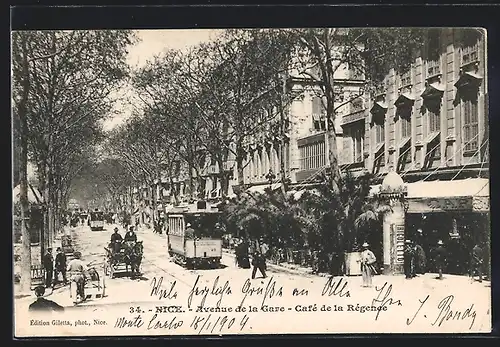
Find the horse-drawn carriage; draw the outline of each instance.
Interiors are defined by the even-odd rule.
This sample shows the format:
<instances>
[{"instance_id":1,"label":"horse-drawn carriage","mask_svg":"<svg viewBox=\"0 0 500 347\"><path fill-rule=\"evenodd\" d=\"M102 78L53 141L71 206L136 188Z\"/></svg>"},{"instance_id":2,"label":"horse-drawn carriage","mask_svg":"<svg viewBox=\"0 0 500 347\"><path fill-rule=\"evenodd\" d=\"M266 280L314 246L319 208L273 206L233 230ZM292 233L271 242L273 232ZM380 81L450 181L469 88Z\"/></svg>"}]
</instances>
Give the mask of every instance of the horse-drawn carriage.
<instances>
[{"instance_id":1,"label":"horse-drawn carriage","mask_svg":"<svg viewBox=\"0 0 500 347\"><path fill-rule=\"evenodd\" d=\"M143 245L142 241L126 241L124 242L115 242L109 243L108 248L105 247L107 255L107 259L105 267L105 275L109 275L112 279L116 274L120 273L125 274L129 274L133 277L138 277L141 273L140 269L143 255Z\"/></svg>"}]
</instances>

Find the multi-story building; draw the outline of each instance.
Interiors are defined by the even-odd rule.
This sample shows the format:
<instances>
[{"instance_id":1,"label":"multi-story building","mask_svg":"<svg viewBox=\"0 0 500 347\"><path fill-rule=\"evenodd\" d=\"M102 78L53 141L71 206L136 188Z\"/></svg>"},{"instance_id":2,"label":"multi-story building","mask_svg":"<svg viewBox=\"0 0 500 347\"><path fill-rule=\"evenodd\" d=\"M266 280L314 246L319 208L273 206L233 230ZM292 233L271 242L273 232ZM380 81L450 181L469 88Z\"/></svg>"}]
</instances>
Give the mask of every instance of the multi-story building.
<instances>
[{"instance_id":1,"label":"multi-story building","mask_svg":"<svg viewBox=\"0 0 500 347\"><path fill-rule=\"evenodd\" d=\"M489 156L487 67L485 34L481 30L448 28L444 29L434 28L428 30L424 46L407 69L392 68L370 94L365 94L363 111L344 114L342 124L345 134L357 134L353 136L345 135L344 151L352 154L349 161L354 165L362 161L365 169L375 174L379 184L388 172L395 172L384 182L385 188L400 185L403 181L407 188L404 214L394 220L386 219L384 229L384 264L403 262L401 258L389 260L393 247L402 248L405 239L420 239L426 251L431 251L439 239L444 241L449 252L450 272L462 273L467 271L467 260L463 256L464 252L469 253L475 243L487 242L489 238ZM379 186L374 186L375 193Z\"/></svg>"}]
</instances>

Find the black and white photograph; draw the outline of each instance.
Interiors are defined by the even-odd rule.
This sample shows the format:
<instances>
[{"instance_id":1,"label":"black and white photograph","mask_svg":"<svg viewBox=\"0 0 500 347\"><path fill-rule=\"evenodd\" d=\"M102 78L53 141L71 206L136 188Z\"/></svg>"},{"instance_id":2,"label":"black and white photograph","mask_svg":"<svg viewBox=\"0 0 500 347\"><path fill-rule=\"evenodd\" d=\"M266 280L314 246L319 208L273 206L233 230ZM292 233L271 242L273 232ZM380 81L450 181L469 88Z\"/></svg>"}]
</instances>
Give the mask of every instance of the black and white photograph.
<instances>
[{"instance_id":1,"label":"black and white photograph","mask_svg":"<svg viewBox=\"0 0 500 347\"><path fill-rule=\"evenodd\" d=\"M487 29L472 27L324 27L310 28L75 30L15 30L11 32L11 80L14 336L26 337L391 333L491 333L491 278Z\"/></svg>"}]
</instances>

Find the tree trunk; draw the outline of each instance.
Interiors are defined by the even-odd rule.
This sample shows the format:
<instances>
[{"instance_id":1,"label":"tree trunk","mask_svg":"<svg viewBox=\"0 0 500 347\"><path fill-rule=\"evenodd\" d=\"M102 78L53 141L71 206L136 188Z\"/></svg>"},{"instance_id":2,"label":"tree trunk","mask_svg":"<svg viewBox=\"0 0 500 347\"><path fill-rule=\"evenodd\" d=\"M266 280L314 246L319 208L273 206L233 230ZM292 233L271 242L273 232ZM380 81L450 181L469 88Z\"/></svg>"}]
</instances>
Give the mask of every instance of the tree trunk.
<instances>
[{"instance_id":1,"label":"tree trunk","mask_svg":"<svg viewBox=\"0 0 500 347\"><path fill-rule=\"evenodd\" d=\"M227 190L228 180L228 176L225 171L224 168L224 163L223 159L218 156L217 161L218 166L219 170L219 176L221 191L221 198L224 200L226 198L227 194L226 195Z\"/></svg>"},{"instance_id":2,"label":"tree trunk","mask_svg":"<svg viewBox=\"0 0 500 347\"><path fill-rule=\"evenodd\" d=\"M26 115L27 117L27 104L29 93L29 70L27 53L26 40L23 34L20 33L22 42L23 87L23 89L18 111L18 116L20 120L20 179L21 228L22 242L21 265L21 273L20 286L21 292L29 292L31 285L31 237L28 225L29 213L28 188L27 168L28 158L28 133Z\"/></svg>"},{"instance_id":3,"label":"tree trunk","mask_svg":"<svg viewBox=\"0 0 500 347\"><path fill-rule=\"evenodd\" d=\"M330 166L330 181L332 188L333 192L339 192L339 182L341 177L339 164L338 161L337 136L336 138L335 128L329 130L328 136L329 138L328 151Z\"/></svg>"},{"instance_id":4,"label":"tree trunk","mask_svg":"<svg viewBox=\"0 0 500 347\"><path fill-rule=\"evenodd\" d=\"M287 186L285 167L286 154L285 141L285 137L286 133L285 124L286 120L284 107L285 108L283 97L286 93L286 79L283 79L282 94L280 94L279 106L280 118L280 172L281 190L283 195L286 196Z\"/></svg>"},{"instance_id":5,"label":"tree trunk","mask_svg":"<svg viewBox=\"0 0 500 347\"><path fill-rule=\"evenodd\" d=\"M244 185L244 163L243 163L245 158L242 140L238 140L236 144L236 154L237 176L237 180L240 191L243 189Z\"/></svg>"},{"instance_id":6,"label":"tree trunk","mask_svg":"<svg viewBox=\"0 0 500 347\"><path fill-rule=\"evenodd\" d=\"M151 221L153 225L154 226L157 219L157 193L156 195L157 189L157 184L153 184L151 188L152 197L151 195L152 204L152 208L153 210L151 214Z\"/></svg>"}]
</instances>

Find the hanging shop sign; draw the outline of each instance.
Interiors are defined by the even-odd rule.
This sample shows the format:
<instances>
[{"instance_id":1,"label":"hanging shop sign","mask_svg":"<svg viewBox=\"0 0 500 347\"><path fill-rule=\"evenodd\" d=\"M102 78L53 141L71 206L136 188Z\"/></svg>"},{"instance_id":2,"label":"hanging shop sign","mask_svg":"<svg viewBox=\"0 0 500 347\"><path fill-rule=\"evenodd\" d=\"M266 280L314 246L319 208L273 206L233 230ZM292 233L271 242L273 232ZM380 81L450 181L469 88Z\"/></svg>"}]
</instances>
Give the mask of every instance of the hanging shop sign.
<instances>
[{"instance_id":1,"label":"hanging shop sign","mask_svg":"<svg viewBox=\"0 0 500 347\"><path fill-rule=\"evenodd\" d=\"M473 211L473 197L448 197L440 198L414 198L408 199L408 213L419 213L434 212L457 211Z\"/></svg>"}]
</instances>

